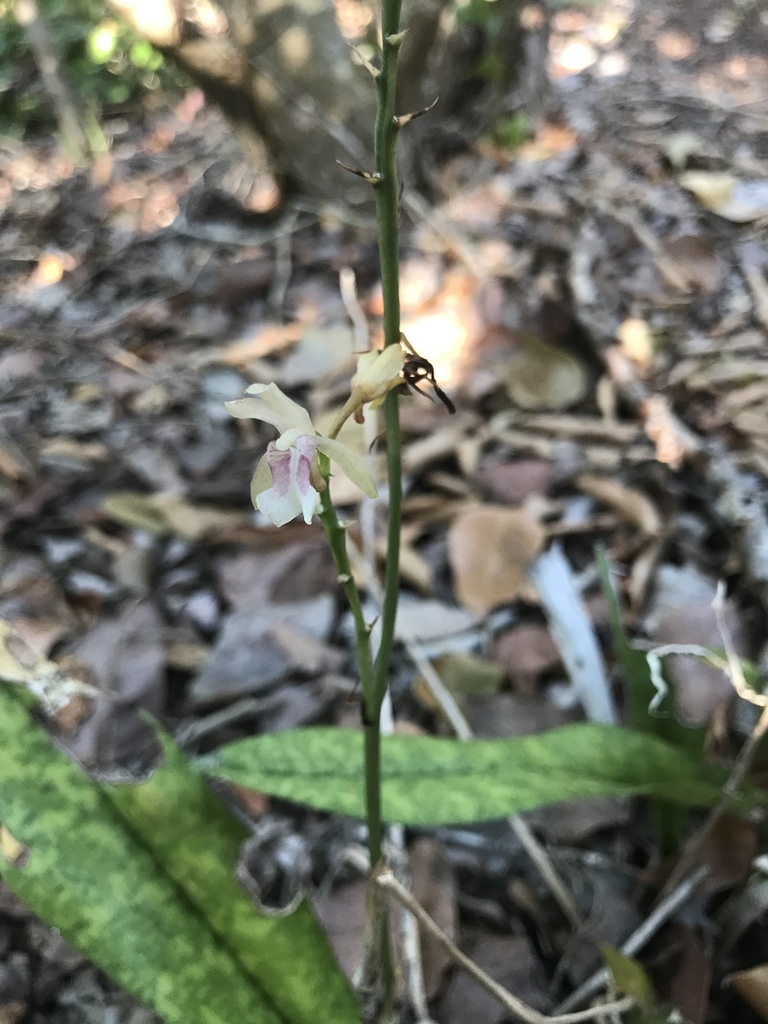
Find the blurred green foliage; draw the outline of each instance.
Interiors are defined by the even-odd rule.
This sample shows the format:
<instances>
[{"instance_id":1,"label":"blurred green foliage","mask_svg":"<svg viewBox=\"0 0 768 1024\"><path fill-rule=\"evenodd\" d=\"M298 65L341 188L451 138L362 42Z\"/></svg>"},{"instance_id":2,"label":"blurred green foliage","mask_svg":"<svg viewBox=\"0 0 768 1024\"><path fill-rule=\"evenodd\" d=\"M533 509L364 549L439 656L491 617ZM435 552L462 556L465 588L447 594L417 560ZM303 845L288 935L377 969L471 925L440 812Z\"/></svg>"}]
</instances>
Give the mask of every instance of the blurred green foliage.
<instances>
[{"instance_id":1,"label":"blurred green foliage","mask_svg":"<svg viewBox=\"0 0 768 1024\"><path fill-rule=\"evenodd\" d=\"M39 12L47 27L60 68L73 90L77 103L88 119L101 119L105 114L128 103L141 103L151 92L181 87L181 77L151 45L109 14L103 0L38 0ZM20 138L29 130L55 128L55 118L24 29L15 19L12 0L0 0L0 133Z\"/></svg>"},{"instance_id":2,"label":"blurred green foliage","mask_svg":"<svg viewBox=\"0 0 768 1024\"><path fill-rule=\"evenodd\" d=\"M520 111L507 117L501 118L494 124L492 132L492 140L498 145L512 152L520 148L532 134L533 126L530 118L524 111Z\"/></svg>"}]
</instances>

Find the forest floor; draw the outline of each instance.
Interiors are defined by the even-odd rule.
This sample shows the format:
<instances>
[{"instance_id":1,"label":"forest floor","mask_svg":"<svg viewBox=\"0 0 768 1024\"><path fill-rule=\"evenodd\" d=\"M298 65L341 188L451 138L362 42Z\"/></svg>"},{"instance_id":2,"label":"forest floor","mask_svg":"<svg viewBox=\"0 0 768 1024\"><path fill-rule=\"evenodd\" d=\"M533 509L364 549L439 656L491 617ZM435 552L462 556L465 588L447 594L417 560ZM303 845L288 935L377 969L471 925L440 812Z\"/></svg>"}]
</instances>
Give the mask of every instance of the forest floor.
<instances>
[{"instance_id":1,"label":"forest floor","mask_svg":"<svg viewBox=\"0 0 768 1024\"><path fill-rule=\"evenodd\" d=\"M552 14L548 118L514 152L485 141L439 169L433 206L403 196L403 329L458 411L414 395L403 399L403 614L392 682L396 728L451 734L412 653L436 667L478 737L521 736L583 719L591 681L563 667L570 657L547 625L563 611L533 588L525 571L552 544L598 638L621 716L624 703L593 552L603 543L618 571L628 633L651 643L720 644L712 602L719 579L729 584L724 615L738 652L761 665L768 610L768 20L761 3L607 1ZM249 478L272 433L260 424L232 420L222 405L254 381L273 382L307 405L319 430L342 401L356 353L379 340L381 307L371 210L354 215L296 204L274 216L270 178L243 166L226 123L194 92L139 123L109 122L110 152L90 173L76 173L55 145L0 142L0 523L0 616L32 648L107 694L58 725L60 739L88 768L145 770L156 756L155 738L135 710L157 714L191 754L251 734L319 723L358 725L352 637L321 528L296 522L276 532L249 507ZM638 928L669 870L648 818L625 799L579 801L525 815L572 892L584 924L572 935L506 822L409 835L417 895L447 931L498 981L547 1013L600 966L599 942L618 947ZM709 879L651 939L642 954L663 1000L691 1023L765 1020L766 984L724 984L730 974L768 962L757 855L766 852L758 827L726 816L701 850ZM152 1019L0 887L0 1023L5 1024L146 1024ZM279 903L307 885L346 969L354 971L362 932L365 884L341 865L344 846L361 841L360 826L242 791L238 796L254 823L253 851L282 851L283 872L263 895ZM731 759L754 724L724 675L691 657L671 665L677 718L708 731L708 753ZM502 1024L506 1012L428 943L424 947L426 987L437 1024ZM341 477L331 489L350 519L361 582L371 584L385 554L369 536L383 520L387 491L358 516L359 493ZM378 429L369 423L366 439L348 438L366 452ZM379 475L384 455L375 444L368 457Z\"/></svg>"}]
</instances>

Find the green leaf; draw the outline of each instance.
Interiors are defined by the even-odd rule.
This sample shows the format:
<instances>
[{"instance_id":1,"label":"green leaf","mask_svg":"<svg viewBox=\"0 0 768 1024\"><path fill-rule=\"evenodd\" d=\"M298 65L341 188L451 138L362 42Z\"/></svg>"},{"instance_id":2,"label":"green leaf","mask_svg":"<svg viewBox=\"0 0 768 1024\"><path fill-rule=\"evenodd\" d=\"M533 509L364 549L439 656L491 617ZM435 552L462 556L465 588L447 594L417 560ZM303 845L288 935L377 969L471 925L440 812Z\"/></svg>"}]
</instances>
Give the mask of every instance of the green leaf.
<instances>
[{"instance_id":1,"label":"green leaf","mask_svg":"<svg viewBox=\"0 0 768 1024\"><path fill-rule=\"evenodd\" d=\"M706 729L686 727L674 717L671 687L653 714L648 710L658 693L651 679L651 673L645 653L631 644L624 630L618 598L612 582L610 566L605 551L598 550L597 561L604 596L607 603L616 653L624 674L627 691L629 725L635 729L651 733L685 750L693 756L700 757L703 753Z\"/></svg>"},{"instance_id":2,"label":"green leaf","mask_svg":"<svg viewBox=\"0 0 768 1024\"><path fill-rule=\"evenodd\" d=\"M706 805L718 798L726 773L709 769L655 737L609 726L573 725L538 735L505 740L459 741L431 737L389 736L382 737L383 814L386 821L414 825L456 824L496 818L554 802L583 797L627 794L660 796L687 804ZM363 818L363 734L348 729L316 728L266 735L236 742L196 761L203 772L270 794L329 811Z\"/></svg>"},{"instance_id":3,"label":"green leaf","mask_svg":"<svg viewBox=\"0 0 768 1024\"><path fill-rule=\"evenodd\" d=\"M168 736L160 734L165 760L146 783L107 787L107 794L138 837L183 890L245 972L258 983L282 1015L293 1024L317 1024L318 1019L336 1024L359 1024L359 1008L345 976L338 967L325 936L306 902L288 916L259 915L234 875L242 842L248 837L247 829L192 769L183 754Z\"/></svg>"},{"instance_id":4,"label":"green leaf","mask_svg":"<svg viewBox=\"0 0 768 1024\"><path fill-rule=\"evenodd\" d=\"M656 997L652 983L645 969L639 961L606 944L601 944L600 948L603 959L611 975L618 991L622 994L632 996L642 1005L650 1007L655 1003Z\"/></svg>"},{"instance_id":5,"label":"green leaf","mask_svg":"<svg viewBox=\"0 0 768 1024\"><path fill-rule=\"evenodd\" d=\"M161 1015L168 1024L282 1024L279 1015L218 940L179 889L121 821L106 798L78 766L53 746L44 730L36 724L11 687L0 684L0 878L35 912L140 1000Z\"/></svg>"},{"instance_id":6,"label":"green leaf","mask_svg":"<svg viewBox=\"0 0 768 1024\"><path fill-rule=\"evenodd\" d=\"M608 608L615 649L623 672L626 686L628 723L632 728L656 736L677 747L699 762L703 760L706 728L687 728L675 718L671 688L652 713L649 709L658 695L651 678L651 673L645 653L631 644L624 630L618 598L613 583L608 557L603 549L597 549L597 564L603 592ZM667 854L675 852L682 842L686 831L688 816L685 810L671 805L666 801L655 801L652 813L656 822L663 851Z\"/></svg>"}]
</instances>

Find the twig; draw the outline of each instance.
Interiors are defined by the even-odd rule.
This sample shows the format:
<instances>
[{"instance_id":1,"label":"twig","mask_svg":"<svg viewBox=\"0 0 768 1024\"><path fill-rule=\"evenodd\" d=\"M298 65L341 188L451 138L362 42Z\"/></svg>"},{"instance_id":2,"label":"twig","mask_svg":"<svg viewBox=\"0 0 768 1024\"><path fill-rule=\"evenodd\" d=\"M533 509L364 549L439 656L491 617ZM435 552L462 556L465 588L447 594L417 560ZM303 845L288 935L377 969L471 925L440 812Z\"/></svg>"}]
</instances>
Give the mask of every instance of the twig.
<instances>
[{"instance_id":1,"label":"twig","mask_svg":"<svg viewBox=\"0 0 768 1024\"><path fill-rule=\"evenodd\" d=\"M81 165L87 162L89 151L88 141L78 114L77 104L68 83L64 80L47 23L42 18L36 0L14 0L13 7L16 18L26 33L46 90L50 97L58 119L62 142L65 149L76 163Z\"/></svg>"},{"instance_id":2,"label":"twig","mask_svg":"<svg viewBox=\"0 0 768 1024\"><path fill-rule=\"evenodd\" d=\"M699 883L708 873L708 868L702 867L681 883L676 890L654 909L643 923L620 947L620 951L628 956L635 956L658 930L689 898ZM595 973L557 1007L558 1012L565 1013L580 1005L601 989L611 979L608 970L604 968Z\"/></svg>"},{"instance_id":3,"label":"twig","mask_svg":"<svg viewBox=\"0 0 768 1024\"><path fill-rule=\"evenodd\" d=\"M369 348L369 329L367 319L358 299L355 273L351 267L346 266L340 269L339 278L340 292L343 304L353 326L355 350L364 351Z\"/></svg>"},{"instance_id":4,"label":"twig","mask_svg":"<svg viewBox=\"0 0 768 1024\"><path fill-rule=\"evenodd\" d=\"M757 706L761 706L763 710L751 733L741 748L720 796L701 828L688 843L660 895L660 899L675 886L695 862L705 841L722 817L726 813L743 782L759 746L768 728L768 698L755 692L747 683L724 616L724 603L725 587L719 582L713 606L726 655L729 678L738 696Z\"/></svg>"},{"instance_id":5,"label":"twig","mask_svg":"<svg viewBox=\"0 0 768 1024\"><path fill-rule=\"evenodd\" d=\"M286 217L286 231L275 238L275 258L276 266L274 280L268 296L268 303L275 313L281 313L285 298L293 272L292 247L294 234L299 217L298 211L292 210Z\"/></svg>"},{"instance_id":6,"label":"twig","mask_svg":"<svg viewBox=\"0 0 768 1024\"><path fill-rule=\"evenodd\" d=\"M374 876L377 885L390 894L417 919L424 929L437 941L447 954L471 975L480 985L501 1002L508 1011L527 1024L578 1024L595 1019L605 1014L625 1012L636 1005L635 998L628 997L613 1003L596 1006L586 1010L555 1016L548 1016L537 1011L510 993L479 967L455 945L401 883L395 877L390 869L382 868Z\"/></svg>"}]
</instances>

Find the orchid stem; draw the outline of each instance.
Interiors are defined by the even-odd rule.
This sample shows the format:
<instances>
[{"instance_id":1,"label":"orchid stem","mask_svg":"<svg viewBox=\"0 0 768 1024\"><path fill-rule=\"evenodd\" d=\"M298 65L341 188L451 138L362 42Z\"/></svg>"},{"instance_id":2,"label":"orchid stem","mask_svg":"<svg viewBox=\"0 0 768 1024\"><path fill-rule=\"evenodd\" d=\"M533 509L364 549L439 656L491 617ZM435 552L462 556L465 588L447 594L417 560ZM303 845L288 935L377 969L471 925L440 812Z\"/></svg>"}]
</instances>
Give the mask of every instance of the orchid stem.
<instances>
[{"instance_id":1,"label":"orchid stem","mask_svg":"<svg viewBox=\"0 0 768 1024\"><path fill-rule=\"evenodd\" d=\"M389 500L388 504L387 547L380 641L373 668L371 705L365 709L365 770L371 871L375 872L382 859L381 780L381 709L387 688L398 601L402 487L402 470L398 396L396 391L390 391L384 404ZM401 0L382 0L382 64L377 80L377 114L375 128L375 195L383 301L384 346L400 345L399 240L399 186L397 172L397 139L399 130L395 117L397 59L402 38L399 33ZM387 915L382 913L380 929L380 968L384 989L383 1017L391 1011L394 995L394 983L389 943Z\"/></svg>"},{"instance_id":2,"label":"orchid stem","mask_svg":"<svg viewBox=\"0 0 768 1024\"><path fill-rule=\"evenodd\" d=\"M340 583L347 599L354 621L357 657L361 688L364 704L369 705L373 704L372 665L370 639L370 630L365 620L364 612L359 592L353 576L346 545L345 531L339 521L329 490L327 486L321 493L322 512L321 517ZM330 463L327 457L319 452L320 471L327 482L330 477Z\"/></svg>"},{"instance_id":3,"label":"orchid stem","mask_svg":"<svg viewBox=\"0 0 768 1024\"><path fill-rule=\"evenodd\" d=\"M400 345L399 246L399 187L396 162L398 127L395 117L397 59L402 37L399 33L401 0L382 0L382 66L376 81L378 98L375 134L376 183L374 190L378 229L383 302L384 346ZM400 527L402 496L402 473L398 398L397 391L391 391L385 402L385 428L389 492L386 560L380 643L374 666L373 685L376 723L378 727L382 702L386 691L393 642L399 590Z\"/></svg>"},{"instance_id":4,"label":"orchid stem","mask_svg":"<svg viewBox=\"0 0 768 1024\"><path fill-rule=\"evenodd\" d=\"M346 544L345 530L340 523L328 488L321 492L322 521L339 579L348 602L354 620L358 668L362 695L364 735L365 793L369 855L372 871L382 859L383 829L381 805L381 746L380 723L381 700L377 699L372 677L372 662L369 626L366 622L359 591L353 576ZM387 921L374 905L381 898L377 888L372 886L371 918L369 924L378 933L372 935L372 947L366 951L368 962L364 964L364 984L376 991L379 978L383 983L384 1003L387 1007L392 1001L393 985ZM327 483L330 479L330 462L326 456L319 452L320 471Z\"/></svg>"},{"instance_id":5,"label":"orchid stem","mask_svg":"<svg viewBox=\"0 0 768 1024\"><path fill-rule=\"evenodd\" d=\"M382 862L383 832L381 793L381 710L387 689L398 602L402 487L402 473L398 397L393 389L384 402L389 499L387 533L387 554L378 651L372 662L370 638L358 590L351 572L344 531L340 525L327 487L321 494L323 522L339 576L354 618L363 708L365 790L369 856L372 874ZM384 346L400 345L399 247L399 186L397 174L397 139L399 128L395 115L397 60L402 37L399 31L401 0L382 0L382 67L376 76L377 110L375 129L375 175L369 176L375 195L382 286ZM383 998L375 1019L388 1019L394 1002L394 982L386 912L380 912L380 895L372 880L370 919L373 946L368 951L373 983L377 990L380 982ZM331 472L329 462L321 456L320 470L327 481ZM349 411L346 406L332 428L334 437Z\"/></svg>"}]
</instances>

